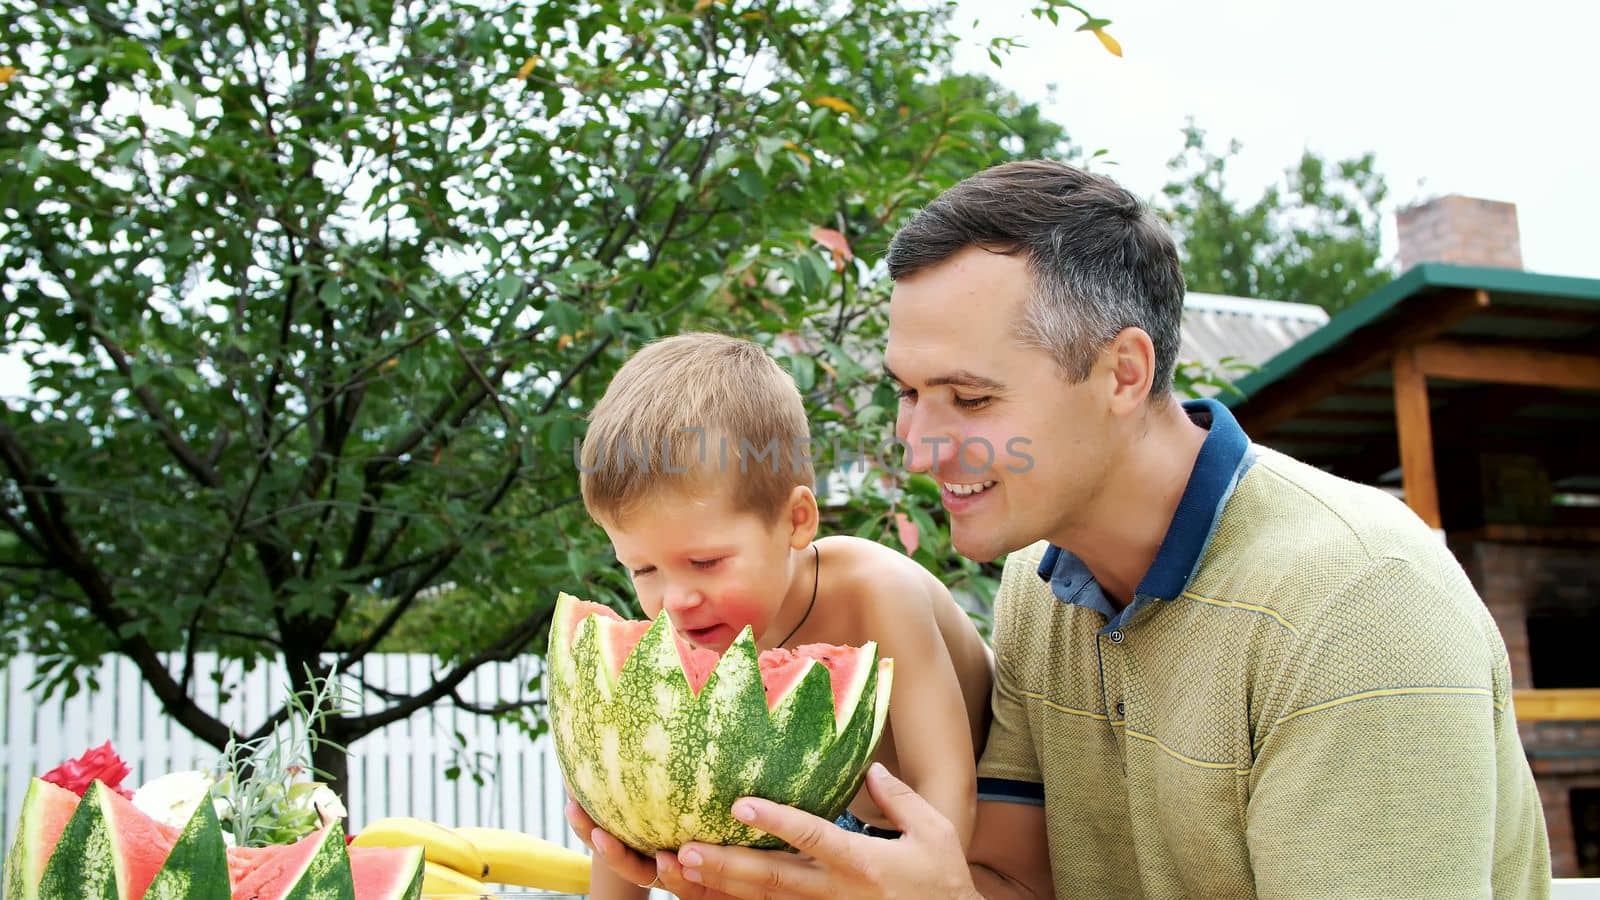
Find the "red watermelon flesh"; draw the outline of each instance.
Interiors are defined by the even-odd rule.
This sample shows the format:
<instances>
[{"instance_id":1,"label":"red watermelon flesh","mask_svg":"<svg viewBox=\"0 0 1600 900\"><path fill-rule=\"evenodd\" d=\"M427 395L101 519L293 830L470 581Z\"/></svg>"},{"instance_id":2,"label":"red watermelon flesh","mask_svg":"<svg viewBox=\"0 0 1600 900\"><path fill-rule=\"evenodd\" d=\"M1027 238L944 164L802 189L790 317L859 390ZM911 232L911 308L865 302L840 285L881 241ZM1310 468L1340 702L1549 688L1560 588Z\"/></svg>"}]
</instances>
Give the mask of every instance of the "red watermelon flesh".
<instances>
[{"instance_id":1,"label":"red watermelon flesh","mask_svg":"<svg viewBox=\"0 0 1600 900\"><path fill-rule=\"evenodd\" d=\"M836 712L845 698L858 668L859 648L818 643L799 646L792 651L781 647L763 651L758 659L769 710L773 708L798 685L813 661L828 668Z\"/></svg>"},{"instance_id":2,"label":"red watermelon flesh","mask_svg":"<svg viewBox=\"0 0 1600 900\"><path fill-rule=\"evenodd\" d=\"M233 900L282 900L288 890L296 887L327 839L325 830L317 830L292 844L261 847L231 847L227 850L231 885L233 889ZM343 845L342 833L338 842Z\"/></svg>"},{"instance_id":3,"label":"red watermelon flesh","mask_svg":"<svg viewBox=\"0 0 1600 900\"><path fill-rule=\"evenodd\" d=\"M859 648L819 643L800 646L793 650L774 648L761 652L759 664L769 710L773 708L798 685L813 660L827 668L837 712L857 677ZM600 616L600 644L605 662L614 677L619 677L627 658L648 630L651 622L647 620L628 620L606 605L589 601L574 601L570 619L560 631L565 634L570 646L583 619L593 616ZM696 647L675 634L676 644L686 679L697 696L721 658L715 650Z\"/></svg>"},{"instance_id":4,"label":"red watermelon flesh","mask_svg":"<svg viewBox=\"0 0 1600 900\"><path fill-rule=\"evenodd\" d=\"M407 897L410 889L414 884L420 890L421 877L424 870L423 848L419 846L397 847L352 847L348 848L355 897L359 900L388 900Z\"/></svg>"},{"instance_id":5,"label":"red watermelon flesh","mask_svg":"<svg viewBox=\"0 0 1600 900\"><path fill-rule=\"evenodd\" d=\"M80 800L78 796L67 790L46 782L40 782L42 803L40 811L40 820L38 838L40 845L53 848L58 840L67 822L75 811ZM44 859L39 859L37 875L43 871Z\"/></svg>"},{"instance_id":6,"label":"red watermelon flesh","mask_svg":"<svg viewBox=\"0 0 1600 900\"><path fill-rule=\"evenodd\" d=\"M601 629L600 640L603 657L613 676L619 676L628 656L649 629L650 620L627 620L605 605L589 601L577 601L566 633L569 640L573 639L582 620L591 616L598 616L605 620L597 623ZM692 691L698 695L720 659L720 654L713 650L696 647L675 633L675 641L686 678Z\"/></svg>"},{"instance_id":7,"label":"red watermelon flesh","mask_svg":"<svg viewBox=\"0 0 1600 900\"><path fill-rule=\"evenodd\" d=\"M97 779L91 782L83 798L44 794L53 785L36 778L29 789L31 797L48 797L48 817L53 820L67 812L67 821L58 829L35 828L25 821L7 861L7 892L21 899L37 896L60 896L65 884L83 889L85 895L111 890L118 897L141 898L153 882L180 835L180 830L153 821L115 790ZM85 848L102 847L104 851L86 855Z\"/></svg>"},{"instance_id":8,"label":"red watermelon flesh","mask_svg":"<svg viewBox=\"0 0 1600 900\"><path fill-rule=\"evenodd\" d=\"M19 900L35 896L44 871L68 823L82 802L77 794L53 784L34 778L24 802L24 814L19 820L19 833L6 862L5 896L16 893ZM140 897L144 895L179 839L182 830L154 821L121 795L109 790L95 792L106 822L115 838L119 896ZM226 850L233 900L280 900L296 883L296 877L317 853L324 835L319 831L293 844L254 848L231 847ZM399 848L347 848L356 900L391 900L414 895L419 890L423 867L420 847Z\"/></svg>"},{"instance_id":9,"label":"red watermelon flesh","mask_svg":"<svg viewBox=\"0 0 1600 900\"><path fill-rule=\"evenodd\" d=\"M80 802L79 794L36 777L30 783L17 824L18 833L6 862L6 890L18 894L17 900L24 900L24 896L34 896L50 855Z\"/></svg>"},{"instance_id":10,"label":"red watermelon flesh","mask_svg":"<svg viewBox=\"0 0 1600 900\"><path fill-rule=\"evenodd\" d=\"M143 897L179 838L181 830L155 821L134 806L131 800L114 790L106 789L103 794L108 823L116 839L116 844L122 860L126 889L122 897Z\"/></svg>"},{"instance_id":11,"label":"red watermelon flesh","mask_svg":"<svg viewBox=\"0 0 1600 900\"><path fill-rule=\"evenodd\" d=\"M714 650L696 647L675 634L680 661L684 668L686 677L693 692L698 695L712 673L720 659L720 654Z\"/></svg>"}]
</instances>

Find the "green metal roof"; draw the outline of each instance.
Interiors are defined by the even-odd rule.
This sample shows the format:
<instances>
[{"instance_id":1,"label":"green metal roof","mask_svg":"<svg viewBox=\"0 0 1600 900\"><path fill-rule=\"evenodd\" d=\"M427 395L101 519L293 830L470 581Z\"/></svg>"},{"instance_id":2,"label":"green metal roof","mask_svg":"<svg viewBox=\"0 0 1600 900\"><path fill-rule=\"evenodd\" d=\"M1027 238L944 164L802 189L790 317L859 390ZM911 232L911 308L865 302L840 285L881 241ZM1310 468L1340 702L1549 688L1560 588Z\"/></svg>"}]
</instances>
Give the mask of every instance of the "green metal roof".
<instances>
[{"instance_id":1,"label":"green metal roof","mask_svg":"<svg viewBox=\"0 0 1600 900\"><path fill-rule=\"evenodd\" d=\"M1600 279L1593 279L1532 273L1518 270L1431 263L1415 266L1397 279L1334 315L1328 323L1278 354L1257 369L1234 382L1243 395L1228 393L1218 398L1232 408L1243 405L1264 388L1289 376L1294 370L1347 339L1358 330L1379 325L1411 297L1444 289L1481 289L1490 293L1496 305L1548 308L1570 307L1594 309L1600 316ZM1536 339L1541 335L1529 333L1528 337ZM1505 334L1504 322L1498 333Z\"/></svg>"},{"instance_id":2,"label":"green metal roof","mask_svg":"<svg viewBox=\"0 0 1600 900\"><path fill-rule=\"evenodd\" d=\"M1600 359L1600 279L1553 276L1503 269L1424 263L1356 303L1234 383L1240 392L1220 394L1253 440L1341 476L1369 483L1392 484L1401 478L1393 383L1392 354L1423 342L1443 341L1467 350L1495 348ZM1426 379L1430 425L1443 498L1452 503L1483 489L1473 486L1475 461L1489 458L1538 458L1555 490L1600 493L1600 402L1594 390L1445 377ZM1483 306L1464 296L1478 292L1488 301ZM1469 519L1446 510L1445 521Z\"/></svg>"}]
</instances>

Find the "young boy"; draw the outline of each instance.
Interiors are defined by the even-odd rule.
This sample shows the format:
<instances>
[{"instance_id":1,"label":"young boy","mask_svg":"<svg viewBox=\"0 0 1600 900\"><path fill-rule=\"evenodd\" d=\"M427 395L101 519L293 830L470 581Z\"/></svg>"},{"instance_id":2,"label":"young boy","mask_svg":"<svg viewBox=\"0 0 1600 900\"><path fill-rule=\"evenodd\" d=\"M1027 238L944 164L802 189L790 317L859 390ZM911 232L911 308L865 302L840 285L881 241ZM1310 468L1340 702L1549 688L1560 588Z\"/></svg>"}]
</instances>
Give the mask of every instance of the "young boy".
<instances>
[{"instance_id":1,"label":"young boy","mask_svg":"<svg viewBox=\"0 0 1600 900\"><path fill-rule=\"evenodd\" d=\"M876 757L955 823L965 845L975 812L975 759L986 735L993 664L990 650L941 582L908 557L882 545L849 536L817 537L819 518L803 403L792 379L758 344L718 335L694 332L650 343L624 364L595 408L580 453L581 488L586 508L611 538L617 559L629 572L642 608L651 619L666 609L684 639L722 653L748 625L759 649L817 643L859 645L872 640L896 666L890 714ZM892 825L862 790L838 824L864 833L893 838ZM599 900L637 899L646 892L595 859L590 896Z\"/></svg>"}]
</instances>

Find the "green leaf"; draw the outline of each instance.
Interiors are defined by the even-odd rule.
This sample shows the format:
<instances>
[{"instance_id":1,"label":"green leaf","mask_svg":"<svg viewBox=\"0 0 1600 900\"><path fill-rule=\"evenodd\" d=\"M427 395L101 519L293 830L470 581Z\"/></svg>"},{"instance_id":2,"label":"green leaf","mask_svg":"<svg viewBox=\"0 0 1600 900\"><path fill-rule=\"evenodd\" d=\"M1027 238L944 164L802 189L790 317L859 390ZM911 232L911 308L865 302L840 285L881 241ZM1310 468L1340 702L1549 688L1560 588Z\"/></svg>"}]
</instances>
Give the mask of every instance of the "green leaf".
<instances>
[{"instance_id":1,"label":"green leaf","mask_svg":"<svg viewBox=\"0 0 1600 900\"><path fill-rule=\"evenodd\" d=\"M495 295L503 302L508 302L514 299L520 290L523 283L521 278L511 273L500 277L495 284Z\"/></svg>"},{"instance_id":2,"label":"green leaf","mask_svg":"<svg viewBox=\"0 0 1600 900\"><path fill-rule=\"evenodd\" d=\"M767 194L767 185L761 177L762 173L756 169L748 168L741 168L736 177L736 182L740 191L747 197L754 201L761 201Z\"/></svg>"},{"instance_id":3,"label":"green leaf","mask_svg":"<svg viewBox=\"0 0 1600 900\"><path fill-rule=\"evenodd\" d=\"M817 368L814 358L801 354L788 357L792 374L800 391L804 393L810 391L815 384Z\"/></svg>"},{"instance_id":4,"label":"green leaf","mask_svg":"<svg viewBox=\"0 0 1600 900\"><path fill-rule=\"evenodd\" d=\"M196 95L180 82L170 82L169 89L174 99L178 101L191 120L196 114Z\"/></svg>"}]
</instances>

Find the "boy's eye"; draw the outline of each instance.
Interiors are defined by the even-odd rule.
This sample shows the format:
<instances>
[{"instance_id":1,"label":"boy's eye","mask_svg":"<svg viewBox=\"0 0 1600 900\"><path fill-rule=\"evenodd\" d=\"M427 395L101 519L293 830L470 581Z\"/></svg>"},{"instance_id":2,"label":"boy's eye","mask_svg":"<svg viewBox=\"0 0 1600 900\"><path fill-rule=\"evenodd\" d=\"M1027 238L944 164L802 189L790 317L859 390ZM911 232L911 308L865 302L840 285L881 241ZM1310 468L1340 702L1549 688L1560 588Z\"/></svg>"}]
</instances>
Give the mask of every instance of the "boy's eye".
<instances>
[{"instance_id":1,"label":"boy's eye","mask_svg":"<svg viewBox=\"0 0 1600 900\"><path fill-rule=\"evenodd\" d=\"M902 388L897 390L897 396L902 401L913 401L917 398L915 389L907 388Z\"/></svg>"},{"instance_id":2,"label":"boy's eye","mask_svg":"<svg viewBox=\"0 0 1600 900\"><path fill-rule=\"evenodd\" d=\"M630 570L632 577L638 577L643 576L651 573L655 571L655 567L651 566L648 566Z\"/></svg>"},{"instance_id":3,"label":"boy's eye","mask_svg":"<svg viewBox=\"0 0 1600 900\"><path fill-rule=\"evenodd\" d=\"M954 402L958 407L966 409L974 409L979 408L987 404L993 398L986 396L982 396L974 398L968 398L958 395L954 395Z\"/></svg>"},{"instance_id":4,"label":"boy's eye","mask_svg":"<svg viewBox=\"0 0 1600 900\"><path fill-rule=\"evenodd\" d=\"M696 560L690 560L691 564L697 569L710 569L720 562L722 558L712 558L714 559Z\"/></svg>"}]
</instances>

